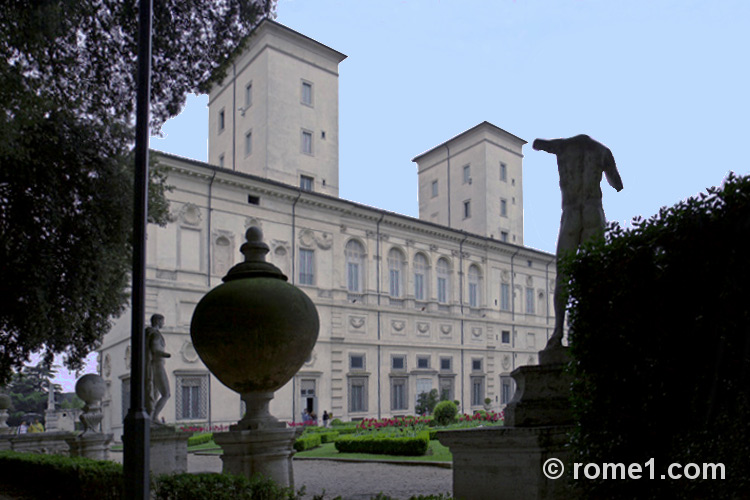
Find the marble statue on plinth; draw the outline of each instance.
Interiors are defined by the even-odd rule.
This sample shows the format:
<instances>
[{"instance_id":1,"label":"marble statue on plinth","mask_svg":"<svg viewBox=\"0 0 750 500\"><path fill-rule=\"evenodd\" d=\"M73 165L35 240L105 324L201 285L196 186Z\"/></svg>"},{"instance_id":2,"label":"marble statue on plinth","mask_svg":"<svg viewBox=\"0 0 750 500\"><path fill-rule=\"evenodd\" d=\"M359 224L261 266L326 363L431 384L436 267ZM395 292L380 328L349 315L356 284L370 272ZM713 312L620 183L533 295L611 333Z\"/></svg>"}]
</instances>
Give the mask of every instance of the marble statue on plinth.
<instances>
[{"instance_id":1,"label":"marble statue on plinth","mask_svg":"<svg viewBox=\"0 0 750 500\"><path fill-rule=\"evenodd\" d=\"M151 318L151 326L146 328L146 381L145 385L147 393L146 402L146 407L151 419L152 424L158 423L158 416L170 397L169 381L165 367L165 359L172 356L166 352L166 342L160 330L164 325L164 316L160 314L154 314Z\"/></svg>"}]
</instances>

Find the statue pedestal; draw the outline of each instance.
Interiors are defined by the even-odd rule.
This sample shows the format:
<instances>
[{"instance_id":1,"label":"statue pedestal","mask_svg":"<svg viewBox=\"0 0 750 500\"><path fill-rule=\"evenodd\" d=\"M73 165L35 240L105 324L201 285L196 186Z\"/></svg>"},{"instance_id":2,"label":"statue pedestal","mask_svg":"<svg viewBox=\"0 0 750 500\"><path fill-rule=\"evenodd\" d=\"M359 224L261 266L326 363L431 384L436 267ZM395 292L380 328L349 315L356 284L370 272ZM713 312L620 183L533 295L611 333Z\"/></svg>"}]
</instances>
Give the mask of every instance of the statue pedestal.
<instances>
[{"instance_id":1,"label":"statue pedestal","mask_svg":"<svg viewBox=\"0 0 750 500\"><path fill-rule=\"evenodd\" d=\"M267 428L254 430L237 430L213 434L214 440L222 449L223 473L242 475L249 478L255 474L260 474L273 480L281 486L294 486L292 459L294 452L293 443L302 432L302 428Z\"/></svg>"},{"instance_id":2,"label":"statue pedestal","mask_svg":"<svg viewBox=\"0 0 750 500\"><path fill-rule=\"evenodd\" d=\"M14 451L31 453L52 454L66 455L70 452L66 440L73 435L67 432L45 432L43 433L29 433L18 435L14 435L10 438L11 444L11 449Z\"/></svg>"},{"instance_id":3,"label":"statue pedestal","mask_svg":"<svg viewBox=\"0 0 750 500\"><path fill-rule=\"evenodd\" d=\"M109 448L113 438L113 434L109 434L89 433L70 438L66 440L70 449L70 455L83 457L98 460L109 460Z\"/></svg>"},{"instance_id":4,"label":"statue pedestal","mask_svg":"<svg viewBox=\"0 0 750 500\"><path fill-rule=\"evenodd\" d=\"M505 409L505 426L440 432L437 436L441 443L449 447L453 456L453 497L467 500L484 499L563 499L572 497L567 473L553 480L546 475L544 465L549 459L557 459L563 465L569 457L569 434L574 427L569 398L572 376L565 370L570 357L565 347L540 352L540 365L520 367L512 372L517 388L512 401ZM557 471L553 466L549 472Z\"/></svg>"},{"instance_id":5,"label":"statue pedestal","mask_svg":"<svg viewBox=\"0 0 750 500\"><path fill-rule=\"evenodd\" d=\"M565 370L569 359L567 348L562 348L539 352L540 365L523 366L516 369L511 374L515 381L517 388L512 400L505 409L505 426L530 427L561 425L569 425L574 422L569 399L572 376Z\"/></svg>"},{"instance_id":6,"label":"statue pedestal","mask_svg":"<svg viewBox=\"0 0 750 500\"><path fill-rule=\"evenodd\" d=\"M152 426L150 430L150 469L153 474L165 474L182 473L187 472L187 442L192 433L186 432L179 432L169 427Z\"/></svg>"},{"instance_id":7,"label":"statue pedestal","mask_svg":"<svg viewBox=\"0 0 750 500\"><path fill-rule=\"evenodd\" d=\"M568 433L572 430L572 426L522 428L502 427L483 428L438 432L438 438L441 444L449 447L453 456L453 497L469 500L561 499L570 497L567 474L555 480L548 479L543 472L543 465L548 458L556 458L565 462L567 455Z\"/></svg>"}]
</instances>

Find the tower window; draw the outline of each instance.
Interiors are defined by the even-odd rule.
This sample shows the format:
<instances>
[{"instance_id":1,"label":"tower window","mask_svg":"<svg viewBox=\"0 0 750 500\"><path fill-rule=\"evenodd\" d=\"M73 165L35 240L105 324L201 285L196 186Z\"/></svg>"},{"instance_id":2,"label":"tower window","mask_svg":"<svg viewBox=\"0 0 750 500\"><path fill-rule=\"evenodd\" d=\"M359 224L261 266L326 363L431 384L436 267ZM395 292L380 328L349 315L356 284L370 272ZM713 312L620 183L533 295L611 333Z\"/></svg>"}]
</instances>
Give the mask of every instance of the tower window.
<instances>
[{"instance_id":1,"label":"tower window","mask_svg":"<svg viewBox=\"0 0 750 500\"><path fill-rule=\"evenodd\" d=\"M312 83L304 81L303 80L301 90L301 100L302 104L309 106L313 106L313 88Z\"/></svg>"}]
</instances>

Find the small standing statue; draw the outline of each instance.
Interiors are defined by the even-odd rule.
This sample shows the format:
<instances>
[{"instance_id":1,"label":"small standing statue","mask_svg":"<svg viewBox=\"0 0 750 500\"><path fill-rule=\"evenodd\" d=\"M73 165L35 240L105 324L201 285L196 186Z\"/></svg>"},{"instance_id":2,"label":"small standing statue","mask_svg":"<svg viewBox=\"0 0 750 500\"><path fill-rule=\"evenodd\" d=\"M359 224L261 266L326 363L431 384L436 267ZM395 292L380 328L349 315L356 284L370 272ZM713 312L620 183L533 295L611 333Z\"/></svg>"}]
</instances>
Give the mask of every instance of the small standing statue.
<instances>
[{"instance_id":1,"label":"small standing statue","mask_svg":"<svg viewBox=\"0 0 750 500\"><path fill-rule=\"evenodd\" d=\"M562 197L562 215L556 254L558 259L567 252L574 251L586 240L603 236L606 222L602 205L602 195L600 184L603 173L611 186L619 192L624 188L611 151L607 147L585 135L579 135L571 138L550 140L536 139L533 144L533 149L555 154L557 159ZM566 300L562 295L561 284L567 278L558 270L554 295L555 321L554 331L547 344L545 351L562 347L563 328L565 316Z\"/></svg>"},{"instance_id":2,"label":"small standing statue","mask_svg":"<svg viewBox=\"0 0 750 500\"><path fill-rule=\"evenodd\" d=\"M150 415L152 424L157 424L159 414L166 404L170 396L169 383L165 366L165 359L172 356L165 351L166 343L160 330L164 325L164 316L160 314L154 314L151 318L151 326L146 328L146 382L145 386L147 391L146 404L147 411Z\"/></svg>"}]
</instances>

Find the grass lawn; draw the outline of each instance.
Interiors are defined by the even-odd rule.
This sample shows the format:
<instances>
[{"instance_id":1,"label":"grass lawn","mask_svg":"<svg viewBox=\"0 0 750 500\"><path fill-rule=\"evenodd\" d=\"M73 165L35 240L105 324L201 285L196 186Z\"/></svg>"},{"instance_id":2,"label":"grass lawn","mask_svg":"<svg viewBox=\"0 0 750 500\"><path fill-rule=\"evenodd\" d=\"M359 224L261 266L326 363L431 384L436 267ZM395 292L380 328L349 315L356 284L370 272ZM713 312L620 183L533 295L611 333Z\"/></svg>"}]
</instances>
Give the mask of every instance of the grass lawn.
<instances>
[{"instance_id":1,"label":"grass lawn","mask_svg":"<svg viewBox=\"0 0 750 500\"><path fill-rule=\"evenodd\" d=\"M376 460L392 460L415 461L431 461L448 462L452 461L452 455L447 447L444 446L436 440L431 440L426 454L422 456L402 456L375 454L353 453L341 453L336 450L335 443L326 443L317 448L296 453L294 457L323 458L342 458L353 459Z\"/></svg>"}]
</instances>

